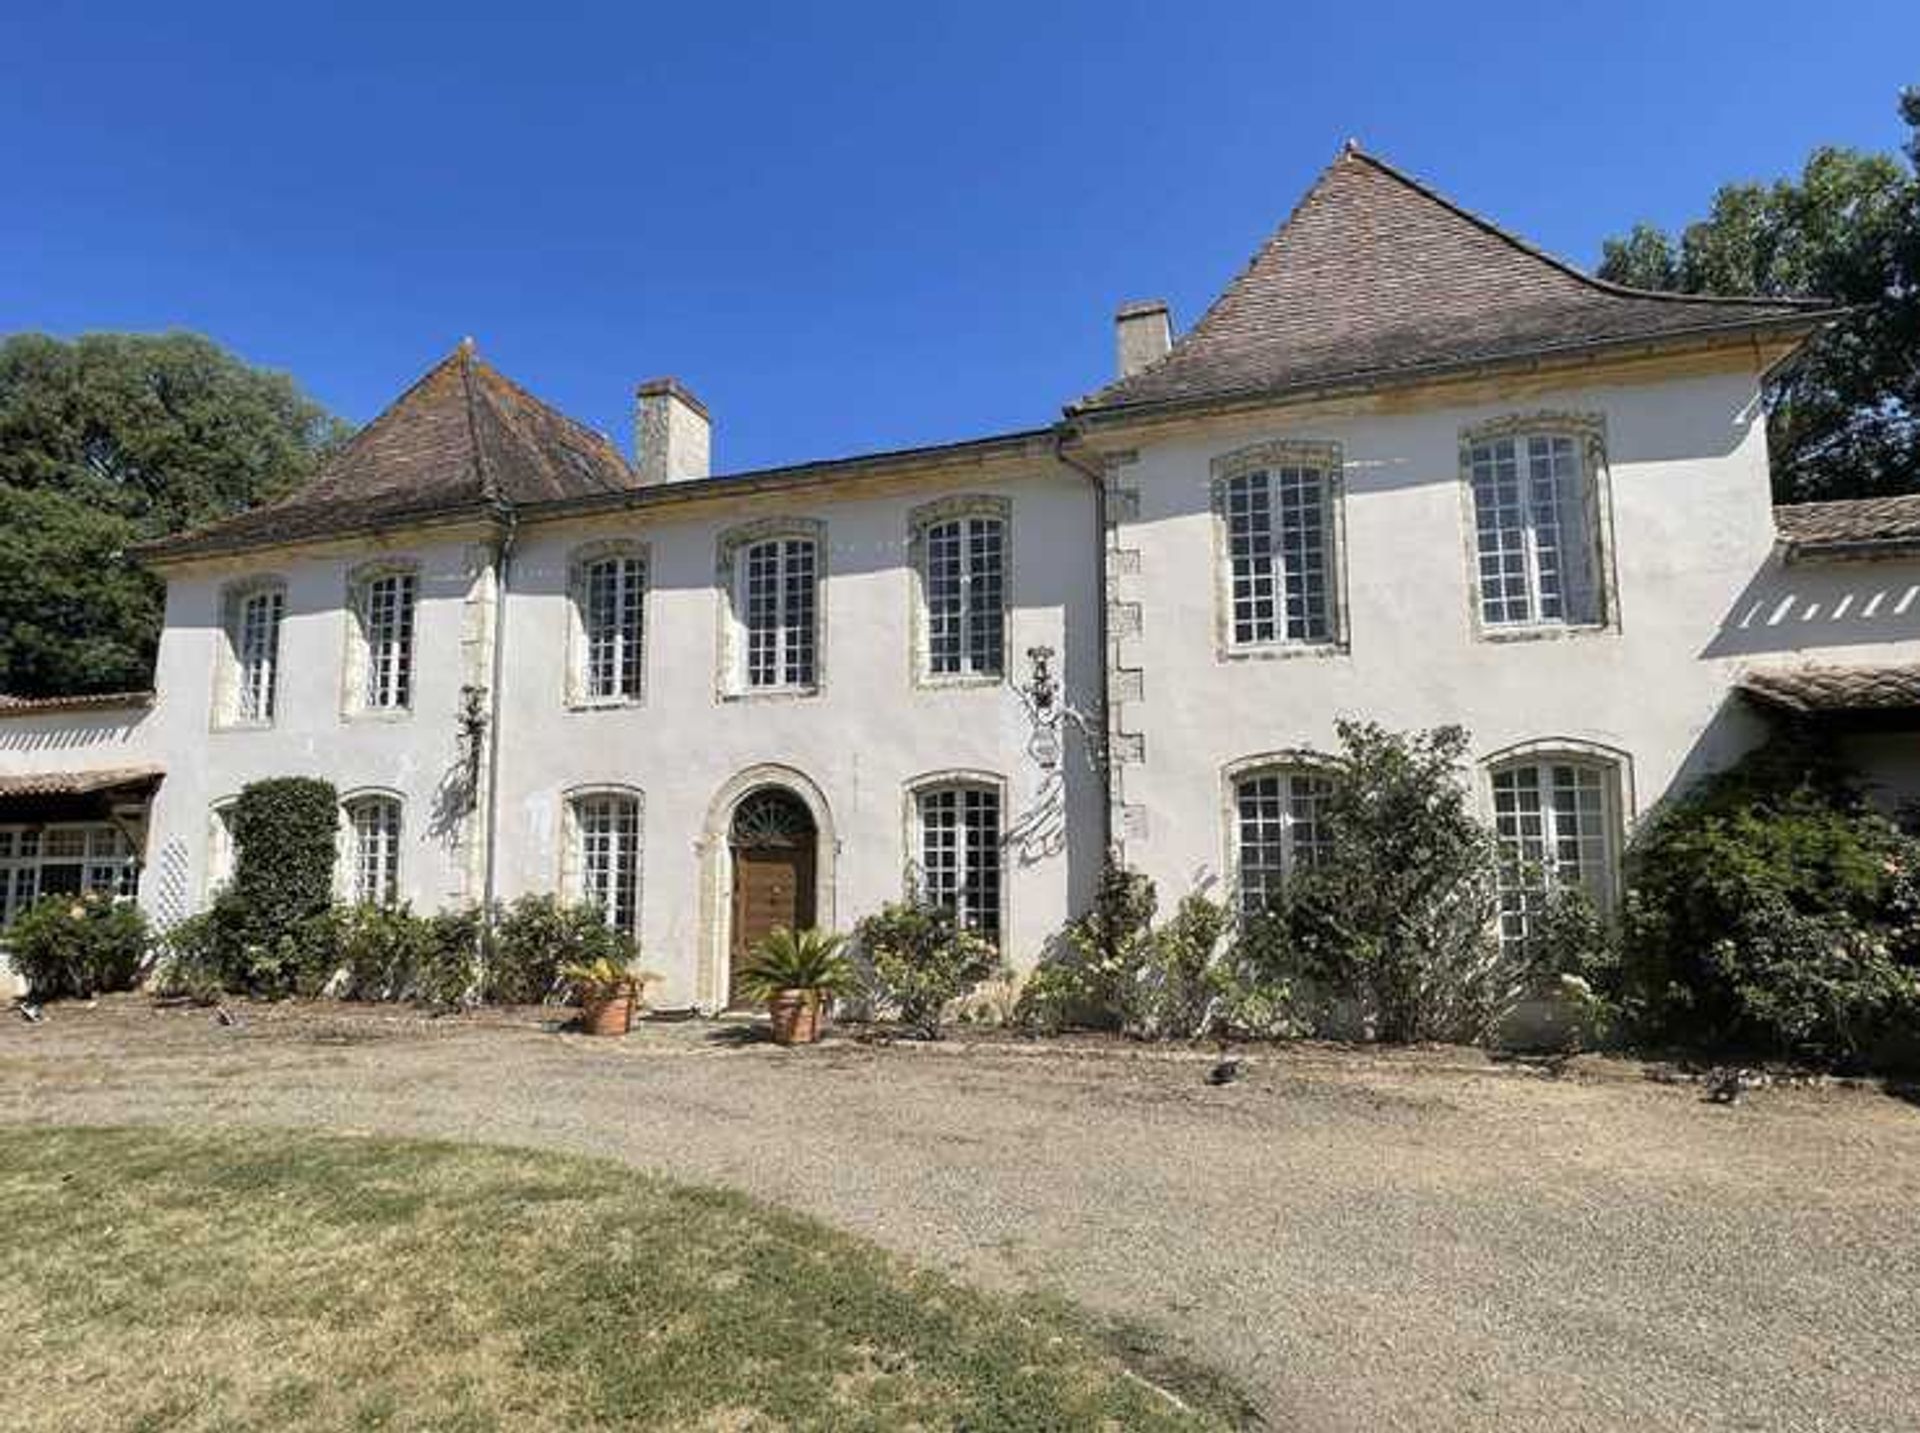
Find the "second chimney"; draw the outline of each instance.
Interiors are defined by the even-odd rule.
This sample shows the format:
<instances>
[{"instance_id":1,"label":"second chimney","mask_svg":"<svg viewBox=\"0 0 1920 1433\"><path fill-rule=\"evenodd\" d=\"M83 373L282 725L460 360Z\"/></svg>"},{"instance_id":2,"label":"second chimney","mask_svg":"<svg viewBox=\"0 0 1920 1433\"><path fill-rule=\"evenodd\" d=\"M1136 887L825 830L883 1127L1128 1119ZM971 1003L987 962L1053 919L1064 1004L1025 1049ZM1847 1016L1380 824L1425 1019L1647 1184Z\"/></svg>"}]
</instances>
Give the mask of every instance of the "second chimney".
<instances>
[{"instance_id":1,"label":"second chimney","mask_svg":"<svg viewBox=\"0 0 1920 1433\"><path fill-rule=\"evenodd\" d=\"M710 475L711 422L705 406L674 378L666 377L643 381L636 389L635 442L639 484L643 486L702 479Z\"/></svg>"},{"instance_id":2,"label":"second chimney","mask_svg":"<svg viewBox=\"0 0 1920 1433\"><path fill-rule=\"evenodd\" d=\"M1168 304L1163 299L1124 304L1116 313L1116 341L1118 376L1125 379L1168 353L1172 344Z\"/></svg>"}]
</instances>

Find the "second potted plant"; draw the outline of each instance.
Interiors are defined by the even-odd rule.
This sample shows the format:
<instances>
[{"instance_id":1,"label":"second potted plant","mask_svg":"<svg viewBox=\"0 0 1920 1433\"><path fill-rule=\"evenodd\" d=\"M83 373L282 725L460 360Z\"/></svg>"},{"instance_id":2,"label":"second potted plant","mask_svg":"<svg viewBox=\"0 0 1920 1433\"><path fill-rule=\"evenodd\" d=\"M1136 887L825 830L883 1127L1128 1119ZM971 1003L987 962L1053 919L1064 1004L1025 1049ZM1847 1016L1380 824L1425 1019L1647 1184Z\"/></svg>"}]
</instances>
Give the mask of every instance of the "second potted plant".
<instances>
[{"instance_id":1,"label":"second potted plant","mask_svg":"<svg viewBox=\"0 0 1920 1433\"><path fill-rule=\"evenodd\" d=\"M855 971L842 951L846 936L813 929L798 932L779 926L754 947L751 962L740 975L746 992L768 1004L772 1038L780 1045L813 1043L819 1039L825 1007L830 998L851 988Z\"/></svg>"}]
</instances>

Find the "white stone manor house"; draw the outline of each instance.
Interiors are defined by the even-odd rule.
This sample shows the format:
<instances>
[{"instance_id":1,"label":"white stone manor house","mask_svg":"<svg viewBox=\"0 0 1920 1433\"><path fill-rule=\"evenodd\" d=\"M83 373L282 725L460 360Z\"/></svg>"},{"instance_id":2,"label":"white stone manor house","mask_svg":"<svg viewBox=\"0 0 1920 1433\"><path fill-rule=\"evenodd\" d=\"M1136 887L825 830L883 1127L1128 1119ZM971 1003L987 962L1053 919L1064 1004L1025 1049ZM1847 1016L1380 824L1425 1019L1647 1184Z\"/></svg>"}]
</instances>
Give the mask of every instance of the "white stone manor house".
<instances>
[{"instance_id":1,"label":"white stone manor house","mask_svg":"<svg viewBox=\"0 0 1920 1433\"><path fill-rule=\"evenodd\" d=\"M1349 146L1195 326L1175 338L1164 304L1120 310L1117 380L1068 405L1052 426L954 444L711 477L707 410L672 379L639 386L635 460L516 386L463 345L408 389L297 494L147 550L168 591L154 690L122 697L0 701L0 923L37 893L107 885L167 922L204 905L232 860L222 812L249 781L291 774L326 777L342 794L341 894L426 909L550 890L594 900L640 939L665 1003L723 1007L745 945L776 923L843 927L916 884L960 909L1022 968L1087 900L1109 849L1174 896L1197 887L1253 903L1314 854L1324 758L1342 716L1408 729L1458 722L1473 734L1474 784L1505 842L1607 898L1633 825L1660 801L1753 746L1780 717L1829 722L1890 806L1920 793L1920 498L1771 507L1761 385L1833 316L1821 303L1651 295L1592 280Z\"/></svg>"}]
</instances>

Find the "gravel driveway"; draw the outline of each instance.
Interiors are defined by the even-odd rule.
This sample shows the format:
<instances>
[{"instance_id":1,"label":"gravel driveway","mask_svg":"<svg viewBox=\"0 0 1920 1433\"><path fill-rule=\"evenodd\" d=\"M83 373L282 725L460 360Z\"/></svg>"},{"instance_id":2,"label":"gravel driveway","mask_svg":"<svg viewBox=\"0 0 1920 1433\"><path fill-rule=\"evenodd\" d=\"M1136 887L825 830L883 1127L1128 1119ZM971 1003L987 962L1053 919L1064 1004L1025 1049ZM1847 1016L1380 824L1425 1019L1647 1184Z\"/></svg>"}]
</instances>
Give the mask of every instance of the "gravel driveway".
<instances>
[{"instance_id":1,"label":"gravel driveway","mask_svg":"<svg viewBox=\"0 0 1920 1433\"><path fill-rule=\"evenodd\" d=\"M255 1123L445 1136L600 1153L695 1180L723 1183L804 1210L983 1284L1047 1289L1146 1325L1178 1348L1241 1379L1276 1428L1887 1429L1920 1427L1920 1107L1869 1089L1765 1090L1730 1108L1606 1065L1557 1080L1493 1072L1465 1051L1376 1060L1317 1050L1255 1056L1242 1083L1208 1088L1200 1064L1113 1052L1018 1053L831 1045L797 1054L740 1041L738 1028L653 1027L617 1043L558 1036L527 1022L422 1021L380 1014L243 1008L239 1028L218 1028L205 1011L155 1012L132 998L0 1025L0 1120Z\"/></svg>"}]
</instances>

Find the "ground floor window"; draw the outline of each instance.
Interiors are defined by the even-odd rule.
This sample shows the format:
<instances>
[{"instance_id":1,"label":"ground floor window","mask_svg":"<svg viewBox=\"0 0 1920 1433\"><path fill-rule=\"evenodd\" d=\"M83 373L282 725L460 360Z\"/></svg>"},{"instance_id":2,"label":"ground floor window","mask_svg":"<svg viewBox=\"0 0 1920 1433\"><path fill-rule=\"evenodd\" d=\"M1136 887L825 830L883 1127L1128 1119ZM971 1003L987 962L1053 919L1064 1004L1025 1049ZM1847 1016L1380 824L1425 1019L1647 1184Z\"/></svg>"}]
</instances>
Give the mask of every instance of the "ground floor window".
<instances>
[{"instance_id":1,"label":"ground floor window","mask_svg":"<svg viewBox=\"0 0 1920 1433\"><path fill-rule=\"evenodd\" d=\"M641 850L641 805L637 795L621 793L597 793L575 797L571 803L574 883L573 897L597 906L614 929L633 933L637 923Z\"/></svg>"},{"instance_id":2,"label":"ground floor window","mask_svg":"<svg viewBox=\"0 0 1920 1433\"><path fill-rule=\"evenodd\" d=\"M967 928L997 943L1000 937L1002 872L1001 813L1000 794L996 788L979 784L953 784L926 789L917 794L921 870L925 896L934 903L953 909Z\"/></svg>"},{"instance_id":3,"label":"ground floor window","mask_svg":"<svg viewBox=\"0 0 1920 1433\"><path fill-rule=\"evenodd\" d=\"M1501 933L1503 944L1522 944L1529 939L1542 904L1553 889L1570 886L1584 888L1602 907L1611 903L1614 891L1617 771L1597 761L1547 757L1504 764L1491 773L1496 832L1500 843Z\"/></svg>"},{"instance_id":4,"label":"ground floor window","mask_svg":"<svg viewBox=\"0 0 1920 1433\"><path fill-rule=\"evenodd\" d=\"M1328 776L1309 770L1268 769L1244 773L1233 782L1238 901L1243 917L1257 916L1268 909L1291 873L1325 857L1329 839L1322 807L1332 788Z\"/></svg>"},{"instance_id":5,"label":"ground floor window","mask_svg":"<svg viewBox=\"0 0 1920 1433\"><path fill-rule=\"evenodd\" d=\"M65 823L36 826L0 827L0 926L6 925L41 896L99 891L123 898L134 896L138 871L131 842L119 828L107 823Z\"/></svg>"},{"instance_id":6,"label":"ground floor window","mask_svg":"<svg viewBox=\"0 0 1920 1433\"><path fill-rule=\"evenodd\" d=\"M349 888L351 899L358 904L391 905L399 900L402 821L401 801L387 796L364 796L347 801L346 808L349 842Z\"/></svg>"}]
</instances>

